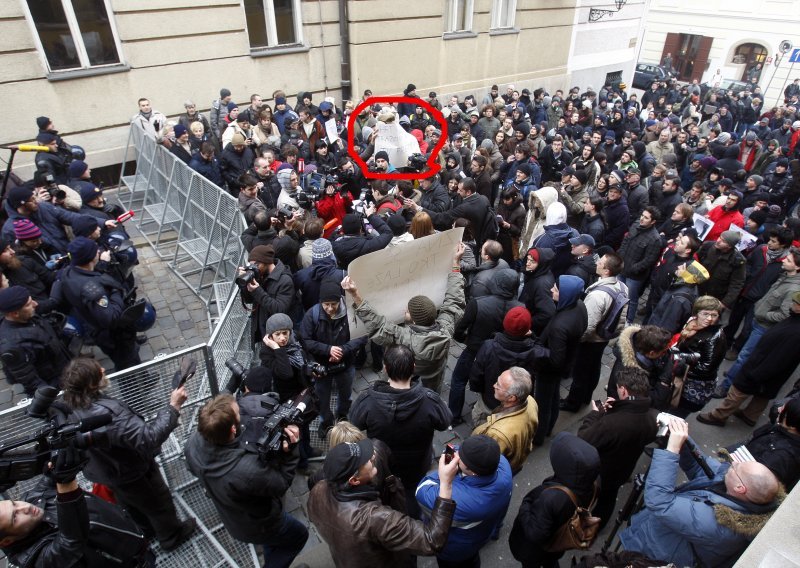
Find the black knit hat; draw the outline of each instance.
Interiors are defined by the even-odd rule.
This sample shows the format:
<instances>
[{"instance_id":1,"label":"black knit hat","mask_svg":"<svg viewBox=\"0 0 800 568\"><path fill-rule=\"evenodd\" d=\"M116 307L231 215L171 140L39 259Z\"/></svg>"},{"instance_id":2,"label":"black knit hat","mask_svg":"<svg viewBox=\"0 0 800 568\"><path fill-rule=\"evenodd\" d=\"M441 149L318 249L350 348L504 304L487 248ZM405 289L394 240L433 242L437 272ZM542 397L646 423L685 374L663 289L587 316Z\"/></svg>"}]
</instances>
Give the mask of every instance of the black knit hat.
<instances>
[{"instance_id":1,"label":"black knit hat","mask_svg":"<svg viewBox=\"0 0 800 568\"><path fill-rule=\"evenodd\" d=\"M479 476L491 475L497 471L500 459L500 448L498 443L493 439L485 435L478 435L467 438L461 445L459 452L459 457L466 467Z\"/></svg>"},{"instance_id":2,"label":"black knit hat","mask_svg":"<svg viewBox=\"0 0 800 568\"><path fill-rule=\"evenodd\" d=\"M261 394L269 391L272 383L272 373L265 367L260 365L252 367L248 370L244 381L244 384L249 391L252 392Z\"/></svg>"},{"instance_id":3,"label":"black knit hat","mask_svg":"<svg viewBox=\"0 0 800 568\"><path fill-rule=\"evenodd\" d=\"M337 301L341 299L343 295L342 289L339 283L332 279L326 279L321 282L319 297L320 302L327 301Z\"/></svg>"},{"instance_id":4,"label":"black knit hat","mask_svg":"<svg viewBox=\"0 0 800 568\"><path fill-rule=\"evenodd\" d=\"M435 304L426 296L418 295L411 298L408 303L408 310L415 325L423 326L430 326L435 323L437 315L437 310Z\"/></svg>"}]
</instances>

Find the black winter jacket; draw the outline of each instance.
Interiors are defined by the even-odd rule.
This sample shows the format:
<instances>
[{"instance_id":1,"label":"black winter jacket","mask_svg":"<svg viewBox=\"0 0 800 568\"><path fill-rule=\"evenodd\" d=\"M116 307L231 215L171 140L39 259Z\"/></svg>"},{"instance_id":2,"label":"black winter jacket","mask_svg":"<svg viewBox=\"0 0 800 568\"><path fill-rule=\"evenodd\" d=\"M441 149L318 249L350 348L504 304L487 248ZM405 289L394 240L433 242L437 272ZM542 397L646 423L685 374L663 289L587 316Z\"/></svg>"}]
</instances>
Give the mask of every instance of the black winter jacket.
<instances>
[{"instance_id":1,"label":"black winter jacket","mask_svg":"<svg viewBox=\"0 0 800 568\"><path fill-rule=\"evenodd\" d=\"M559 485L565 486L572 490L581 506L586 507L590 504L594 491L594 486L601 469L600 458L596 449L587 442L568 432L561 432L551 440L550 459L554 474L524 497L509 536L509 544L512 555L526 566L556 566L563 552L545 552L542 548L552 540L558 530L574 513L575 507L567 494L560 490L550 488Z\"/></svg>"},{"instance_id":2,"label":"black winter jacket","mask_svg":"<svg viewBox=\"0 0 800 568\"><path fill-rule=\"evenodd\" d=\"M518 299L524 303L532 316L532 332L537 335L543 331L556 309L556 305L553 300L551 290L555 283L555 278L550 268L555 255L552 249L537 248L539 255L539 262L537 268L532 272L524 272L524 285Z\"/></svg>"},{"instance_id":3,"label":"black winter jacket","mask_svg":"<svg viewBox=\"0 0 800 568\"><path fill-rule=\"evenodd\" d=\"M260 286L252 292L243 291L241 295L244 302L253 304L254 310L252 316L253 320L257 325L253 325L253 343L259 343L264 336L266 322L271 316L277 313L288 313L295 299L295 290L291 273L287 267L280 260L276 260L274 268L266 277L262 277L259 281Z\"/></svg>"},{"instance_id":4,"label":"black winter jacket","mask_svg":"<svg viewBox=\"0 0 800 568\"><path fill-rule=\"evenodd\" d=\"M366 430L368 438L376 438L384 442L390 448L396 464L395 474L401 479L405 487L415 487L419 481L427 472L433 458L432 443L434 430L443 431L449 426L452 416L446 404L435 391L423 387L418 380L414 380L409 389L402 390L393 388L385 381L378 381L369 389L361 394L352 406L349 415L350 421L360 429Z\"/></svg>"},{"instance_id":5,"label":"black winter jacket","mask_svg":"<svg viewBox=\"0 0 800 568\"><path fill-rule=\"evenodd\" d=\"M346 308L343 298L340 302L339 310L334 319L330 318L318 303L307 311L300 325L299 333L300 339L306 351L319 363L326 365L332 364L329 360L331 346L341 347L344 353L341 362L348 366L352 364L356 352L366 344L368 337L364 336L351 340Z\"/></svg>"},{"instance_id":6,"label":"black winter jacket","mask_svg":"<svg viewBox=\"0 0 800 568\"><path fill-rule=\"evenodd\" d=\"M529 336L521 337L511 336L504 332L499 332L494 337L484 341L479 350L471 369L469 384L470 390L479 393L487 408L493 409L501 404L494 397L494 385L498 377L509 368L516 366L524 368L534 377L538 361L549 356L549 350Z\"/></svg>"},{"instance_id":7,"label":"black winter jacket","mask_svg":"<svg viewBox=\"0 0 800 568\"><path fill-rule=\"evenodd\" d=\"M518 276L516 272L510 269L504 269L496 272L489 284L489 295L470 300L467 304L463 316L455 328L454 338L459 341L463 341L466 337L466 347L474 352L478 351L483 341L502 329L504 317L511 308L524 305L514 298L518 283Z\"/></svg>"},{"instance_id":8,"label":"black winter jacket","mask_svg":"<svg viewBox=\"0 0 800 568\"><path fill-rule=\"evenodd\" d=\"M716 249L713 242L707 242L702 245L697 253L697 259L707 270L710 276L707 281L699 285L699 294L704 295L710 295L716 297L727 307L732 307L744 285L746 272L745 259L739 251L734 248L726 253Z\"/></svg>"},{"instance_id":9,"label":"black winter jacket","mask_svg":"<svg viewBox=\"0 0 800 568\"><path fill-rule=\"evenodd\" d=\"M800 351L797 347L797 339L800 335L800 315L791 312L788 318L770 327L765 333L734 379L734 385L743 393L769 399L775 398L783 385L790 377L800 362Z\"/></svg>"},{"instance_id":10,"label":"black winter jacket","mask_svg":"<svg viewBox=\"0 0 800 568\"><path fill-rule=\"evenodd\" d=\"M382 218L377 214L373 214L367 219L373 228L379 233L378 237L362 235L348 235L339 237L331 244L335 255L341 268L346 269L352 261L361 256L383 249L388 245L392 238L393 234L390 228Z\"/></svg>"},{"instance_id":11,"label":"black winter jacket","mask_svg":"<svg viewBox=\"0 0 800 568\"><path fill-rule=\"evenodd\" d=\"M800 436L792 433L782 426L767 424L755 430L751 439L745 444L747 448L756 459L768 467L784 485L788 492L792 490L800 478Z\"/></svg>"},{"instance_id":12,"label":"black winter jacket","mask_svg":"<svg viewBox=\"0 0 800 568\"><path fill-rule=\"evenodd\" d=\"M661 252L661 239L654 225L643 230L638 223L631 227L620 246L619 253L624 262L623 276L635 280L645 280L655 265Z\"/></svg>"},{"instance_id":13,"label":"black winter jacket","mask_svg":"<svg viewBox=\"0 0 800 568\"><path fill-rule=\"evenodd\" d=\"M274 535L281 525L282 499L291 484L298 461L297 450L293 449L290 453L281 452L266 464L261 462L257 454L243 448L238 438L227 444L219 446L210 443L196 430L190 437L184 450L188 469L199 478L231 536L240 541L257 544Z\"/></svg>"}]
</instances>

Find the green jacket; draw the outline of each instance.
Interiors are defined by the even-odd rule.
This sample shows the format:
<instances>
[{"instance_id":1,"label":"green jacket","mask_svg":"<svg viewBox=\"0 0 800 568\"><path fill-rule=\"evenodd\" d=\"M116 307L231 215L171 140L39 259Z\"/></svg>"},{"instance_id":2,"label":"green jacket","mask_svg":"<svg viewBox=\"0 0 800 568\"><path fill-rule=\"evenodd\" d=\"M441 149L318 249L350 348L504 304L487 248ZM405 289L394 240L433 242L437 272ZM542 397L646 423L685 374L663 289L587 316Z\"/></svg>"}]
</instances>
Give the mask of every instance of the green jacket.
<instances>
[{"instance_id":1,"label":"green jacket","mask_svg":"<svg viewBox=\"0 0 800 568\"><path fill-rule=\"evenodd\" d=\"M754 316L757 323L762 326L768 328L781 321L789 317L792 303L792 294L800 289L800 273L791 276L783 272L763 297L755 304Z\"/></svg>"},{"instance_id":2,"label":"green jacket","mask_svg":"<svg viewBox=\"0 0 800 568\"><path fill-rule=\"evenodd\" d=\"M356 307L356 313L366 326L370 337L374 342L385 347L395 344L405 345L413 351L415 358L415 372L420 378L424 387L440 392L449 351L450 343L456 324L465 312L464 278L459 272L451 272L448 277L447 290L435 323L431 326L401 325L388 322L384 316L377 313L366 300Z\"/></svg>"}]
</instances>

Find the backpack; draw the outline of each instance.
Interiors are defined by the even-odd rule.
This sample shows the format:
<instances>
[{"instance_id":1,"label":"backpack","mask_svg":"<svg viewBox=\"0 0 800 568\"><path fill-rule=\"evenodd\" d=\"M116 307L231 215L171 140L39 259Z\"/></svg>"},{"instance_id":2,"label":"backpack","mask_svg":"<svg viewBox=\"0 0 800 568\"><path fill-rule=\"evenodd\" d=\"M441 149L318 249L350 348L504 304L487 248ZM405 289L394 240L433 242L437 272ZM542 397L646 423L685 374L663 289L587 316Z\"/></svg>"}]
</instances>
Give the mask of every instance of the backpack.
<instances>
[{"instance_id":1,"label":"backpack","mask_svg":"<svg viewBox=\"0 0 800 568\"><path fill-rule=\"evenodd\" d=\"M572 516L562 525L558 528L549 542L543 546L543 550L550 552L560 552L573 549L588 550L593 544L599 531L601 519L591 515L591 509L595 501L598 486L595 486L592 502L589 508L580 507L574 494L569 488L559 485L545 488L545 490L559 490L567 494L575 506L575 510Z\"/></svg>"},{"instance_id":2,"label":"backpack","mask_svg":"<svg viewBox=\"0 0 800 568\"><path fill-rule=\"evenodd\" d=\"M487 208L481 228L480 238L481 236L481 244L489 240L496 240L499 233L499 223L497 219L497 214L495 209L491 205Z\"/></svg>"},{"instance_id":3,"label":"backpack","mask_svg":"<svg viewBox=\"0 0 800 568\"><path fill-rule=\"evenodd\" d=\"M629 304L628 290L624 283L620 282L620 290L616 290L609 286L602 285L595 288L608 294L612 299L612 305L602 320L597 325L595 329L595 333L604 340L609 340L616 337L618 325L624 309Z\"/></svg>"}]
</instances>

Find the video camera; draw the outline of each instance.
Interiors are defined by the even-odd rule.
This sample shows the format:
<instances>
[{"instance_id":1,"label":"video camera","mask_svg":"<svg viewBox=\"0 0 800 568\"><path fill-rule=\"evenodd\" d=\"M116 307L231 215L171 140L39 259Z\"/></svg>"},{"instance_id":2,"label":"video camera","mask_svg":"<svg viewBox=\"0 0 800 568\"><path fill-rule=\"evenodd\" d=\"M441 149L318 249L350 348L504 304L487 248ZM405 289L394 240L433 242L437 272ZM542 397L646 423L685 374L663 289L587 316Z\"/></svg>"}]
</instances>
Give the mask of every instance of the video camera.
<instances>
[{"instance_id":1,"label":"video camera","mask_svg":"<svg viewBox=\"0 0 800 568\"><path fill-rule=\"evenodd\" d=\"M267 393L262 396L261 406L272 413L264 424L262 433L256 444L260 461L265 462L281 450L282 442L287 440L284 430L287 426L294 425L300 426L311 421L317 414L310 388L306 388L293 399L281 404L276 393Z\"/></svg>"},{"instance_id":2,"label":"video camera","mask_svg":"<svg viewBox=\"0 0 800 568\"><path fill-rule=\"evenodd\" d=\"M686 365L691 365L695 364L699 361L700 357L700 353L688 353L680 351L676 346L672 346L669 350L675 360Z\"/></svg>"},{"instance_id":3,"label":"video camera","mask_svg":"<svg viewBox=\"0 0 800 568\"><path fill-rule=\"evenodd\" d=\"M110 423L113 419L110 413L89 417L78 422L63 423L59 416L51 417L49 411L59 392L55 387L43 386L36 391L27 412L30 417L48 420L47 425L21 439L0 445L0 489L5 490L13 486L16 482L26 480L41 474L49 461L54 463L59 450L71 446L78 449L85 449L94 446L96 441L93 431ZM33 448L24 449L27 445Z\"/></svg>"}]
</instances>

